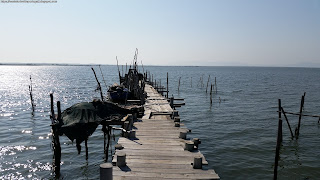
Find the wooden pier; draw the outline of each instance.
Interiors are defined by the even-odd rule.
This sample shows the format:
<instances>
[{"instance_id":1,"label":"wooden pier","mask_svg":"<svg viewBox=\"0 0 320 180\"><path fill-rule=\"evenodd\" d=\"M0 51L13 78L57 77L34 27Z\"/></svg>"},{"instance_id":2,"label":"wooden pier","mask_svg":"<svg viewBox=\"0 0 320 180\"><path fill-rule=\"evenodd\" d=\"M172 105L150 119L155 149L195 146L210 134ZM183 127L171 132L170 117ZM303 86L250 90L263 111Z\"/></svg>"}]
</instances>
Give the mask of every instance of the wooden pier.
<instances>
[{"instance_id":1,"label":"wooden pier","mask_svg":"<svg viewBox=\"0 0 320 180\"><path fill-rule=\"evenodd\" d=\"M181 133L186 134L189 130L184 127L180 122L180 118L173 118L177 115L177 111L173 110L166 98L161 95L150 85L146 84L145 87L145 91L147 94L147 98L144 105L145 112L143 117L135 121L131 131L135 132L135 137L129 136L131 138L120 137L117 143L122 145L122 148L116 148L115 154L112 161L114 165L113 168L113 179L117 180L120 179L219 179L219 177L214 170L203 170L202 165L208 164L204 157L190 139L181 138ZM125 164L116 161L121 158L125 157ZM190 143L192 147L191 149L186 147Z\"/></svg>"}]
</instances>

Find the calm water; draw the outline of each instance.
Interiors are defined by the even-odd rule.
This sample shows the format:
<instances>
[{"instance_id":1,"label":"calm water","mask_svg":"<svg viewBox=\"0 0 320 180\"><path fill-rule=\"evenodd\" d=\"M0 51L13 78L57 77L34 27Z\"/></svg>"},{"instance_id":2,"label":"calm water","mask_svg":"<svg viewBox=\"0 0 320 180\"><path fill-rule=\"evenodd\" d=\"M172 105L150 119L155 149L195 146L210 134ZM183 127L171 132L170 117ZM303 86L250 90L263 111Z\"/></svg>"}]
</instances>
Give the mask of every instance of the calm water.
<instances>
[{"instance_id":1,"label":"calm water","mask_svg":"<svg viewBox=\"0 0 320 180\"><path fill-rule=\"evenodd\" d=\"M166 72L169 72L169 87L170 93L177 97L185 98L186 106L179 109L182 122L193 131L188 137L199 137L202 141L200 149L209 163L208 168L213 168L219 174L222 179L271 179L273 175L273 166L276 141L277 121L277 100L281 97L283 106L286 111L299 112L300 97L306 92L305 109L305 114L320 114L320 69L306 68L274 68L240 67L143 67L153 73L155 78L165 84ZM55 101L61 101L63 110L77 102L90 101L95 98L99 98L99 93L95 91L97 85L92 72L89 66L0 66L0 179L52 179L51 167L52 159L49 111L50 111L49 94L53 92ZM284 131L284 140L280 156L279 179L317 179L320 175L320 126L315 118L303 117L299 141L291 140L287 125L283 123ZM64 179L99 179L99 166L103 161L103 135L99 126L96 131L89 139L89 160L85 161L85 152L78 155L74 144L63 135L60 139L62 146L62 161L61 172ZM116 66L101 66L107 86L118 81L116 70ZM206 93L206 85L209 74L212 82L217 78L218 93L214 95L213 103L210 107L210 95ZM31 74L33 82L33 93L36 105L34 117L32 115L28 88ZM295 116L288 116L291 126L296 127L299 118ZM94 67L102 84L104 85L99 68ZM177 90L179 77L181 77L180 93ZM200 80L203 76L204 87L200 87Z\"/></svg>"}]
</instances>

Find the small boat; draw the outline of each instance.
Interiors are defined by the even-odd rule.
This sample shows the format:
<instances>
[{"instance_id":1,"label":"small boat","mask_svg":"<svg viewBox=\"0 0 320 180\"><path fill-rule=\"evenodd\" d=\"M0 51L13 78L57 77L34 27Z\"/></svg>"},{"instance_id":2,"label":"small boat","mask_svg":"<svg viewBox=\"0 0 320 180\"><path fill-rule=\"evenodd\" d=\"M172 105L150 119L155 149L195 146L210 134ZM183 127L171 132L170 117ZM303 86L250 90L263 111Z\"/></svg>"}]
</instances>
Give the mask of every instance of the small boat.
<instances>
[{"instance_id":1,"label":"small boat","mask_svg":"<svg viewBox=\"0 0 320 180\"><path fill-rule=\"evenodd\" d=\"M109 88L108 93L108 97L110 101L115 102L123 102L127 99L130 98L130 94L129 90L122 85L119 85L116 83L114 84Z\"/></svg>"}]
</instances>

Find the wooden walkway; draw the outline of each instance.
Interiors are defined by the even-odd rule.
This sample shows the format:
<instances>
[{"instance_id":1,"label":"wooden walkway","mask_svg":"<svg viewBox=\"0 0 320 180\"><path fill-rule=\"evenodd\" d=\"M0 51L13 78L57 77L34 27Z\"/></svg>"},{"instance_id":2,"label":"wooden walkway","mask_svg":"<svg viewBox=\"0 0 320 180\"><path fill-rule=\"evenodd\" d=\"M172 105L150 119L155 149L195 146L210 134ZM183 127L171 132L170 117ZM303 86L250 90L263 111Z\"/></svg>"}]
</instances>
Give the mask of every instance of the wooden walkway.
<instances>
[{"instance_id":1,"label":"wooden walkway","mask_svg":"<svg viewBox=\"0 0 320 180\"><path fill-rule=\"evenodd\" d=\"M113 166L113 179L117 180L120 179L219 179L219 176L212 170L193 169L192 164L195 156L201 156L204 165L208 163L203 156L198 150L190 152L184 149L186 140L178 138L181 131L187 131L187 129L182 127L175 127L174 121L166 114L171 114L173 111L166 99L162 96L151 86L146 84L145 88L145 92L147 92L148 97L144 106L145 110L143 118L134 123L133 129L136 131L136 139L130 139L122 137L119 138L118 143L125 147L121 150L116 150L113 159L113 163L116 163L117 155L121 152L125 152L127 166L121 167Z\"/></svg>"}]
</instances>

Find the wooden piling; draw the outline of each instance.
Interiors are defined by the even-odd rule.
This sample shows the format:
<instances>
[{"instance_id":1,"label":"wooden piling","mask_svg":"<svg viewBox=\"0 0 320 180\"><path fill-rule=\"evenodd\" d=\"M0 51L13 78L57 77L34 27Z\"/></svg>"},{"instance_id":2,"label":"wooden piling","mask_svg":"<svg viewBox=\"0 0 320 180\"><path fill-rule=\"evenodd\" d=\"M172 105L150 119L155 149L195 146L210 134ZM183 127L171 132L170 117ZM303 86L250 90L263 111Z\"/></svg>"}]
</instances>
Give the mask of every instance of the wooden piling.
<instances>
[{"instance_id":1,"label":"wooden piling","mask_svg":"<svg viewBox=\"0 0 320 180\"><path fill-rule=\"evenodd\" d=\"M206 94L207 92L209 83L210 77L210 76L209 74L207 83L206 88Z\"/></svg>"},{"instance_id":2,"label":"wooden piling","mask_svg":"<svg viewBox=\"0 0 320 180\"><path fill-rule=\"evenodd\" d=\"M30 80L29 91L31 102L32 112L32 116L34 112L34 106L35 108L33 97L32 90L33 92L32 87L32 83L31 74L30 76Z\"/></svg>"},{"instance_id":3,"label":"wooden piling","mask_svg":"<svg viewBox=\"0 0 320 180\"><path fill-rule=\"evenodd\" d=\"M298 139L299 135L300 127L302 116L302 112L304 104L304 97L303 95L301 99L300 110L299 114L298 127L296 128L295 135L296 139Z\"/></svg>"},{"instance_id":4,"label":"wooden piling","mask_svg":"<svg viewBox=\"0 0 320 180\"><path fill-rule=\"evenodd\" d=\"M59 139L59 132L58 132L60 125L59 127L59 123L56 123L55 120L55 116L53 108L53 96L54 95L50 94L51 102L51 110L52 130L52 142L54 154L53 159L54 157L53 168L54 172L56 176L56 178L59 178L60 176L60 171L61 153L61 147ZM59 100L57 104L58 110L58 117L57 121L60 122L61 122L61 109Z\"/></svg>"},{"instance_id":5,"label":"wooden piling","mask_svg":"<svg viewBox=\"0 0 320 180\"><path fill-rule=\"evenodd\" d=\"M282 127L281 110L281 99L278 99L278 109L279 113L278 114L279 118L278 123L278 130L277 139L276 152L275 156L274 173L274 178L272 179L276 180L277 178L277 172L279 156L280 150L282 139Z\"/></svg>"},{"instance_id":6,"label":"wooden piling","mask_svg":"<svg viewBox=\"0 0 320 180\"><path fill-rule=\"evenodd\" d=\"M180 88L180 83L181 77L179 77L178 86L178 93Z\"/></svg>"},{"instance_id":7,"label":"wooden piling","mask_svg":"<svg viewBox=\"0 0 320 180\"><path fill-rule=\"evenodd\" d=\"M88 160L88 147L87 143L88 139L86 137L85 141L85 145L86 155L86 160Z\"/></svg>"},{"instance_id":8,"label":"wooden piling","mask_svg":"<svg viewBox=\"0 0 320 180\"><path fill-rule=\"evenodd\" d=\"M213 85L211 83L210 94L210 104L212 104L212 95Z\"/></svg>"},{"instance_id":9,"label":"wooden piling","mask_svg":"<svg viewBox=\"0 0 320 180\"><path fill-rule=\"evenodd\" d=\"M51 113L51 119L53 120L55 118L54 113L54 106L53 99L53 95L51 92L50 97L50 101L51 107L50 105ZM52 120L52 125L54 123Z\"/></svg>"},{"instance_id":10,"label":"wooden piling","mask_svg":"<svg viewBox=\"0 0 320 180\"><path fill-rule=\"evenodd\" d=\"M217 88L216 77L215 78L215 84L214 85L216 89L216 95L217 93Z\"/></svg>"},{"instance_id":11,"label":"wooden piling","mask_svg":"<svg viewBox=\"0 0 320 180\"><path fill-rule=\"evenodd\" d=\"M192 87L192 76L191 78L191 89Z\"/></svg>"}]
</instances>

